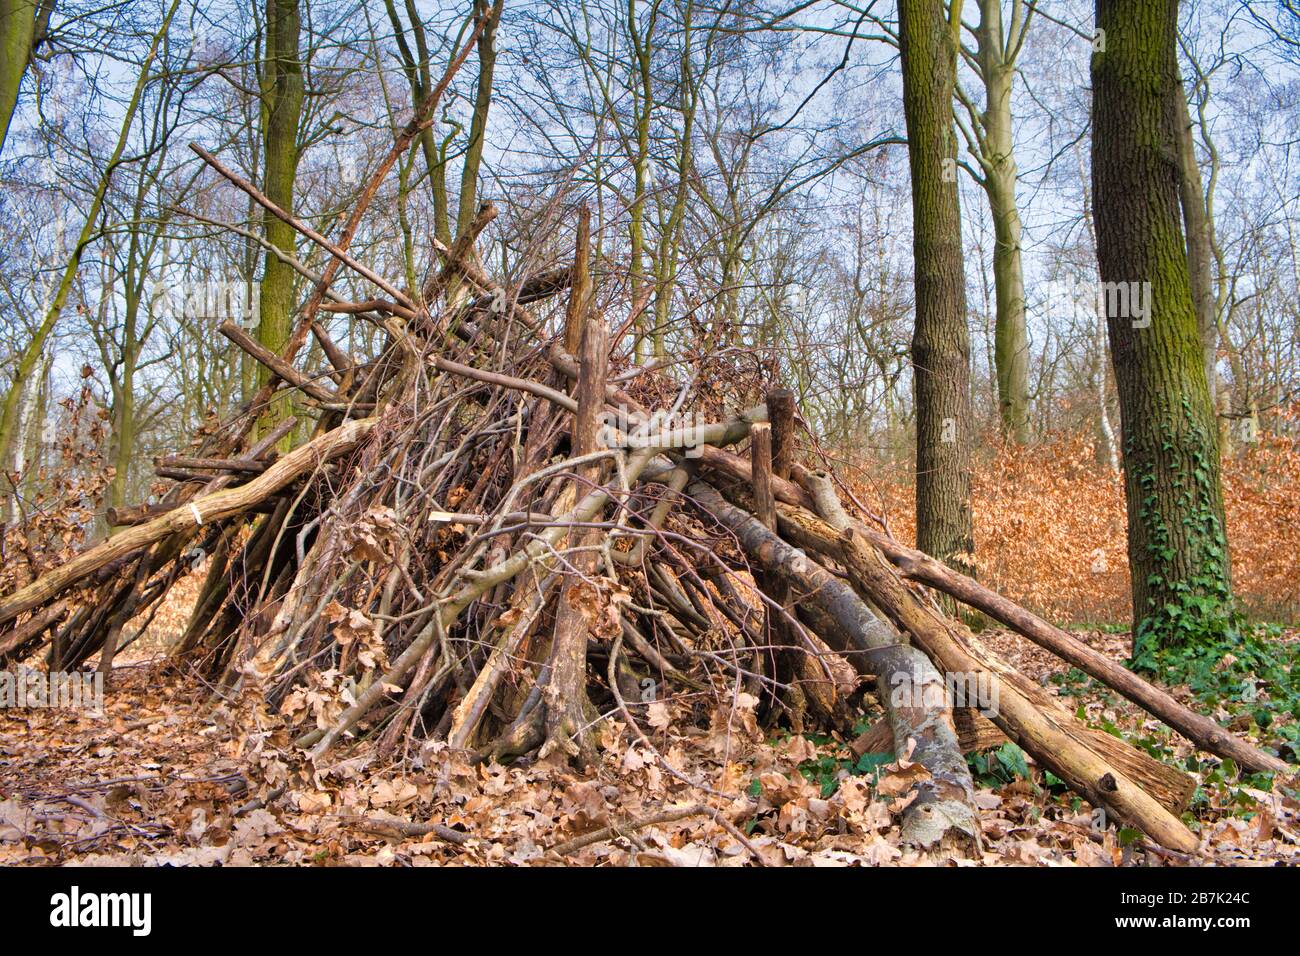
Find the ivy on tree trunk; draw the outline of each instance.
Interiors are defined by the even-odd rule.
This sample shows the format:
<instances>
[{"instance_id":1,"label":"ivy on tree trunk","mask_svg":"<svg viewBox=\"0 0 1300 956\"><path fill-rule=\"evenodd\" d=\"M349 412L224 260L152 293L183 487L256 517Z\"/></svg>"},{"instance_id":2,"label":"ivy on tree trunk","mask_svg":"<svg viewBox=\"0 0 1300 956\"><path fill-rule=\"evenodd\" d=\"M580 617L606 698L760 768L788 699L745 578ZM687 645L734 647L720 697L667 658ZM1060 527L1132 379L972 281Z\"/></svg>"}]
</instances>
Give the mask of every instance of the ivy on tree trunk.
<instances>
[{"instance_id":1,"label":"ivy on tree trunk","mask_svg":"<svg viewBox=\"0 0 1300 956\"><path fill-rule=\"evenodd\" d=\"M1179 130L1181 87L1176 55L1177 0L1097 0L1098 35L1092 59L1093 97L1092 167L1098 254L1112 360L1120 402L1136 654L1220 636L1232 618L1230 568L1225 533L1217 435L1193 301L1181 220Z\"/></svg>"}]
</instances>

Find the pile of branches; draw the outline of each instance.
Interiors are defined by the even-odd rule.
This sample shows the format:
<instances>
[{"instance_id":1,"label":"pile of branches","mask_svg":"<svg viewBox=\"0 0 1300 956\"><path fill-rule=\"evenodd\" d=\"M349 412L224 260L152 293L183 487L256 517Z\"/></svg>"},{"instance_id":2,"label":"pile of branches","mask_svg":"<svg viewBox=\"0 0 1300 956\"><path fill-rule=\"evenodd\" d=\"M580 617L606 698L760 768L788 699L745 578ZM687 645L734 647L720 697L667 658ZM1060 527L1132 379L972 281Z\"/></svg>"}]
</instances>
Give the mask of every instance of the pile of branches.
<instances>
[{"instance_id":1,"label":"pile of branches","mask_svg":"<svg viewBox=\"0 0 1300 956\"><path fill-rule=\"evenodd\" d=\"M664 366L632 366L616 345L646 304L613 322L596 309L585 211L572 264L506 287L485 273L474 253L475 238L497 213L487 204L456 247L436 246L441 261L420 290L401 289L353 258L347 250L370 196L424 121L418 114L374 174L337 242L316 233L197 146L212 168L329 255L322 275L291 262L314 287L283 353L272 353L232 323L220 331L267 370L271 382L188 454L158 460L158 473L175 482L160 503L115 510L112 535L0 600L0 665L44 654L51 670L97 663L106 674L124 638L140 631L199 554L207 560L205 583L171 654L221 694L256 692L301 722L297 744L316 758L360 740L387 753L431 737L491 760L544 759L582 765L593 758L601 717L615 714L641 739L651 696L753 694L767 718L796 728L845 724L870 681L885 717L867 736L917 765L903 813L903 836L919 845L979 840L972 781L962 752L1010 738L1089 801L1171 851L1190 852L1198 841L1179 818L1195 788L1191 777L1086 724L997 656L935 600L940 592L1003 623L1137 703L1203 748L1253 771L1289 769L1031 612L895 540L859 506L847 513L833 472L805 468L792 393L773 387L749 410L732 414L696 379L678 382ZM376 355L350 356L325 332L322 312L348 314L381 330ZM374 299L347 302L332 289L344 267L374 287ZM952 706L952 674L992 691L989 701ZM304 372L294 362L310 334L330 364L322 374ZM290 448L303 425L283 412L291 391L311 435Z\"/></svg>"}]
</instances>

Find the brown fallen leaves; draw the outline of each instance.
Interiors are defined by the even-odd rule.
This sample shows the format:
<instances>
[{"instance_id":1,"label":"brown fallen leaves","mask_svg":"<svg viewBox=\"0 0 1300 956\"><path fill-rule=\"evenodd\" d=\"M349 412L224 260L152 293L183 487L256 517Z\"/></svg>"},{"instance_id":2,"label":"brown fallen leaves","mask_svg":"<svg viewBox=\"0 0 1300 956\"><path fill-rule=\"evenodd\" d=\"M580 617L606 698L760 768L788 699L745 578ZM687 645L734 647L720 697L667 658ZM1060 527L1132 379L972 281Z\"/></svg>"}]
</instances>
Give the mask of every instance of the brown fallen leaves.
<instances>
[{"instance_id":1,"label":"brown fallen leaves","mask_svg":"<svg viewBox=\"0 0 1300 956\"><path fill-rule=\"evenodd\" d=\"M251 695L214 708L193 682L154 664L119 668L104 716L48 711L0 712L0 864L219 865L473 865L800 866L963 865L1097 866L1300 862L1300 805L1284 792L1245 791L1260 809L1248 818L1223 806L1203 810L1204 853L1188 860L1157 855L1096 825L1088 806L1052 796L1028 780L976 792L985 845L977 858L923 854L901 843L897 815L919 768L905 753L874 776L843 773L830 796L800 770L844 743L816 744L801 736L772 739L760 731L749 694L659 699L637 716L651 747L616 719L602 722L600 763L583 777L547 766L474 765L469 754L432 742L402 764L376 764L364 745L316 767L289 750L285 720ZM290 709L335 699L337 689L305 689ZM603 831L606 836L559 856L554 849Z\"/></svg>"},{"instance_id":2,"label":"brown fallen leaves","mask_svg":"<svg viewBox=\"0 0 1300 956\"><path fill-rule=\"evenodd\" d=\"M1089 434L1061 434L1029 446L1008 445L975 457L972 479L972 504L979 580L991 588L1055 621L1127 621L1130 609L1124 494L1121 476L1098 464ZM1294 621L1300 612L1300 577L1295 574L1294 528L1300 520L1300 437L1262 433L1256 443L1236 445L1221 463L1234 589L1254 617ZM882 467L874 461L856 470L860 480L851 483L859 500L888 517L893 533L906 544L914 540L914 484L905 467Z\"/></svg>"}]
</instances>

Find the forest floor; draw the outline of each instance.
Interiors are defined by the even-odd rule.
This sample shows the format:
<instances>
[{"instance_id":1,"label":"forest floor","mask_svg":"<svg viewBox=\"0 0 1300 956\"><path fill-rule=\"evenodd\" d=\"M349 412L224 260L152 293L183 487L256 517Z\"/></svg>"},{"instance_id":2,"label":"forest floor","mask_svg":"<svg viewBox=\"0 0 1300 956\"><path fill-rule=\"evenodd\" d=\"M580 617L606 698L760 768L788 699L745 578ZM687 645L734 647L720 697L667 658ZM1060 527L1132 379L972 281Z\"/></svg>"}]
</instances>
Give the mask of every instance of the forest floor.
<instances>
[{"instance_id":1,"label":"forest floor","mask_svg":"<svg viewBox=\"0 0 1300 956\"><path fill-rule=\"evenodd\" d=\"M115 670L102 715L62 710L0 711L0 865L576 865L737 866L754 864L815 866L936 864L1062 866L1300 864L1300 802L1295 791L1261 789L1209 758L1195 765L1201 785L1188 819L1202 837L1201 849L1189 856L1151 849L1134 831L1097 827L1089 808L1009 745L974 760L984 845L968 855L902 848L889 794L902 790L910 765L852 752L847 739L767 734L758 728L753 699L743 693L707 714L685 697L652 705L642 721L644 741L613 718L602 723L600 764L584 775L548 766L473 765L466 754L429 744L382 765L361 746L314 767L290 750L284 721L249 696L217 705L192 678L159 661L127 659ZM1103 688L1060 668L1054 657L1007 632L987 631L983 638L1019 668L1083 708L1089 720L1185 768L1194 758L1186 742ZM1127 636L1087 632L1086 639L1122 660ZM579 847L574 839L608 827L605 838Z\"/></svg>"}]
</instances>

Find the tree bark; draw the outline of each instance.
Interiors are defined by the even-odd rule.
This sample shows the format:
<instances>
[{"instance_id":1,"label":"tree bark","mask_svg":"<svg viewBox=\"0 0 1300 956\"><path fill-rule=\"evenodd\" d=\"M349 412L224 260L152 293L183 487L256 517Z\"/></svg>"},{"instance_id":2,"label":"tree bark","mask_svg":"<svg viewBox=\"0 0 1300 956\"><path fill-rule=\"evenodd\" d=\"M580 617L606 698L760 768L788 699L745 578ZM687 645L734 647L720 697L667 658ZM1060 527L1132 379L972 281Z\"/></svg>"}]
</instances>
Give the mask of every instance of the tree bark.
<instances>
[{"instance_id":1,"label":"tree bark","mask_svg":"<svg viewBox=\"0 0 1300 956\"><path fill-rule=\"evenodd\" d=\"M299 51L300 14L297 0L266 0L266 53L262 66L261 87L263 115L263 191L269 200L287 213L293 213L294 189L299 157L298 134L304 96L304 83ZM265 253L259 305L260 311L257 339L265 348L279 356L290 337L294 307L295 271L279 253L293 257L295 250L295 229L278 217L264 214L264 230L270 246ZM274 409L264 420L271 423L287 416L289 397L284 395L274 402ZM266 388L273 374L264 364L258 368L258 388Z\"/></svg>"},{"instance_id":2,"label":"tree bark","mask_svg":"<svg viewBox=\"0 0 1300 956\"><path fill-rule=\"evenodd\" d=\"M915 301L915 325L912 343L913 380L917 425L917 474L916 515L918 547L957 568L973 570L974 552L970 495L970 449L973 424L969 380L969 335L967 324L952 114L956 64L956 36L945 19L942 0L899 0L899 33L912 194Z\"/></svg>"},{"instance_id":3,"label":"tree bark","mask_svg":"<svg viewBox=\"0 0 1300 956\"><path fill-rule=\"evenodd\" d=\"M587 665L586 650L593 623L599 611L600 596L591 580L599 565L598 544L602 533L594 529L574 530L570 536L572 548L556 613L551 659L552 675L543 695L546 701L546 741L539 756L546 757L554 752L566 759L589 762L593 748L591 729L595 713L586 693ZM606 373L608 357L608 333L603 316L586 313L581 316L581 371L576 390L577 405L572 432L572 453L578 457L595 453L601 446L600 431L605 402ZM600 484L601 464L579 468L579 476L593 485Z\"/></svg>"},{"instance_id":4,"label":"tree bark","mask_svg":"<svg viewBox=\"0 0 1300 956\"><path fill-rule=\"evenodd\" d=\"M1179 114L1185 101L1175 53L1177 0L1097 0L1097 27L1104 32L1105 48L1093 54L1093 180L1099 266L1106 299L1108 334L1120 401L1133 606L1135 654L1229 632L1232 598L1219 467L1219 444L1190 283L1180 212ZM1132 308L1136 296L1146 305Z\"/></svg>"},{"instance_id":5,"label":"tree bark","mask_svg":"<svg viewBox=\"0 0 1300 956\"><path fill-rule=\"evenodd\" d=\"M45 0L38 4L37 0L0 0L0 153L3 148L16 105L21 83L37 43L42 39L54 6L53 0Z\"/></svg>"},{"instance_id":6,"label":"tree bark","mask_svg":"<svg viewBox=\"0 0 1300 956\"><path fill-rule=\"evenodd\" d=\"M879 697L893 729L895 752L905 752L911 740L916 744L911 757L929 771L930 777L913 786L918 795L904 812L903 837L927 847L955 832L975 837L979 824L972 806L973 784L957 739L942 680L926 656L910 646L889 623L875 616L851 588L766 528L754 516L725 501L715 488L702 481L689 486L689 495L734 534L750 560L791 588L802 602L815 607L830 624L818 634L832 649L844 655L858 672L876 676Z\"/></svg>"},{"instance_id":7,"label":"tree bark","mask_svg":"<svg viewBox=\"0 0 1300 956\"><path fill-rule=\"evenodd\" d=\"M996 304L994 345L999 411L1004 434L1021 444L1029 440L1029 356L1022 257L1022 225L1016 198L1017 169L1012 131L1011 95L1015 71L1014 52L1010 57L1002 19L1002 0L981 0L977 58L985 88L985 110L981 117L983 184L989 203L994 232L993 266ZM1019 36L1014 34L1011 41L1018 42Z\"/></svg>"},{"instance_id":8,"label":"tree bark","mask_svg":"<svg viewBox=\"0 0 1300 956\"><path fill-rule=\"evenodd\" d=\"M1182 82L1178 99L1178 145L1180 169L1179 193L1185 231L1188 268L1195 313L1212 407L1217 407L1216 396L1217 375L1215 371L1218 333L1215 298L1211 268L1213 257L1210 236L1210 211L1208 207L1196 154L1192 123Z\"/></svg>"},{"instance_id":9,"label":"tree bark","mask_svg":"<svg viewBox=\"0 0 1300 956\"><path fill-rule=\"evenodd\" d=\"M487 122L492 96L493 78L496 60L495 38L503 10L503 0L477 0L476 13L485 19L485 26L478 40L479 74L468 142L463 163L457 211L457 237L465 234L470 228L475 214L478 179Z\"/></svg>"}]
</instances>

